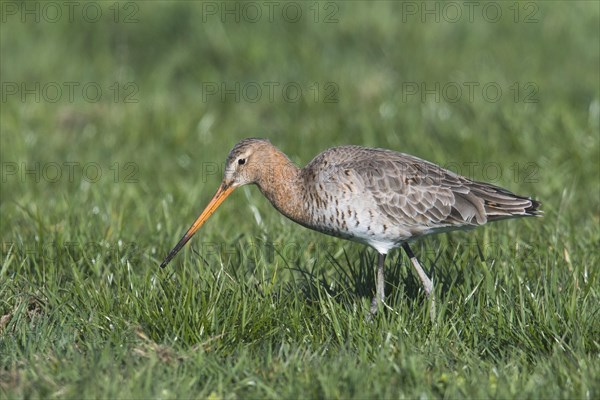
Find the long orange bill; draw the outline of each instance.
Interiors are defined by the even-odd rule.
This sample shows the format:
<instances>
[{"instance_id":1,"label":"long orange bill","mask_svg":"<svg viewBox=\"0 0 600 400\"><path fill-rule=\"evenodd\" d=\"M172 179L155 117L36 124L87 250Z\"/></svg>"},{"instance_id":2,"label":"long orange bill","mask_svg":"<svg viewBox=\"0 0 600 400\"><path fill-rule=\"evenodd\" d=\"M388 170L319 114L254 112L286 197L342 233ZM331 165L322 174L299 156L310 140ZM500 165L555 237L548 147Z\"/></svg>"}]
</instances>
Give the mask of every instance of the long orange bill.
<instances>
[{"instance_id":1,"label":"long orange bill","mask_svg":"<svg viewBox=\"0 0 600 400\"><path fill-rule=\"evenodd\" d=\"M217 191L209 203L200 215L173 249L169 253L159 267L164 268L175 256L181 249L191 238L194 234L214 212L219 206L231 193L236 187L221 184Z\"/></svg>"}]
</instances>

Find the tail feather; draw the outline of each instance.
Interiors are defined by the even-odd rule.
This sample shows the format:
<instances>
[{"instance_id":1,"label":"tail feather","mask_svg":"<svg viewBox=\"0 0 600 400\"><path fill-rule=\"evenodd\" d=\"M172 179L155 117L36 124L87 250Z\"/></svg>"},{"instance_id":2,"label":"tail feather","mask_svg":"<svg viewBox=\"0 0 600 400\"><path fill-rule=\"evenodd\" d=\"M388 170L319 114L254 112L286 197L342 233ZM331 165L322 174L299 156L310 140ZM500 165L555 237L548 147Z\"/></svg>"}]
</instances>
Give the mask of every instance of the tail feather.
<instances>
[{"instance_id":1,"label":"tail feather","mask_svg":"<svg viewBox=\"0 0 600 400\"><path fill-rule=\"evenodd\" d=\"M505 189L489 184L474 182L471 191L482 200L486 215L488 221L493 221L501 219L522 217L527 216L541 216L544 212L540 210L541 202L527 197L517 195Z\"/></svg>"}]
</instances>

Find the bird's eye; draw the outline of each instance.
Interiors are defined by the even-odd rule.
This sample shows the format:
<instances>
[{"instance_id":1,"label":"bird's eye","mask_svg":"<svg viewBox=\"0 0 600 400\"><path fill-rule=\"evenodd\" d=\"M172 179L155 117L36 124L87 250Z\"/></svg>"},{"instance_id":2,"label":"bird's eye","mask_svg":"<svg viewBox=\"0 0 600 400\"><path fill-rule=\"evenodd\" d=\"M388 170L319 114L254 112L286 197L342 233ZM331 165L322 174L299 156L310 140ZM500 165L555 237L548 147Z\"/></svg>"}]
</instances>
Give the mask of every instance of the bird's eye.
<instances>
[{"instance_id":1,"label":"bird's eye","mask_svg":"<svg viewBox=\"0 0 600 400\"><path fill-rule=\"evenodd\" d=\"M239 159L238 160L238 164L240 165L244 165L246 161L245 159L241 158Z\"/></svg>"}]
</instances>

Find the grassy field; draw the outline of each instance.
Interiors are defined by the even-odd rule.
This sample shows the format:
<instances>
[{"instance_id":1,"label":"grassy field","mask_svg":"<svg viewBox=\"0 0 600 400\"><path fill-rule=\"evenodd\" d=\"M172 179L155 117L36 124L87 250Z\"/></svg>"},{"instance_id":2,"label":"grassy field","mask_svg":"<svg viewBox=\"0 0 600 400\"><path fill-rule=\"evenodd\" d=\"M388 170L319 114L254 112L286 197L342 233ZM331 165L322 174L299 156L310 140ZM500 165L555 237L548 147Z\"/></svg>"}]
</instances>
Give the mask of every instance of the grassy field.
<instances>
[{"instance_id":1,"label":"grassy field","mask_svg":"<svg viewBox=\"0 0 600 400\"><path fill-rule=\"evenodd\" d=\"M322 2L318 3L132 2L47 3L5 1L1 3L1 110L0 397L5 398L536 398L600 398L600 100L599 7L597 2L491 2L468 6L462 2ZM420 156L466 175L542 200L545 217L495 223L473 231L439 235L418 240L412 248L436 282L437 316L431 323L425 298L407 260L399 250L388 256L386 310L369 323L365 318L374 286L374 250L310 231L281 217L253 186L235 192L169 266L161 271L159 263L206 204L219 184L226 154L239 139L252 136L267 137L301 166L325 148L345 143L384 147Z\"/></svg>"}]
</instances>

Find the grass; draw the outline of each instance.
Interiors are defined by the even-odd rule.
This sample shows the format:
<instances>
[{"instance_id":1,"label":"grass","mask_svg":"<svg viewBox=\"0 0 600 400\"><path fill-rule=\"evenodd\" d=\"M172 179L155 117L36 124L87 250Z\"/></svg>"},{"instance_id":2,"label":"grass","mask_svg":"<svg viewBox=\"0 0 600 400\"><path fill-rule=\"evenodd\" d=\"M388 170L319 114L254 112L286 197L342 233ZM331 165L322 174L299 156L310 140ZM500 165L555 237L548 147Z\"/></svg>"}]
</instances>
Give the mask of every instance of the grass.
<instances>
[{"instance_id":1,"label":"grass","mask_svg":"<svg viewBox=\"0 0 600 400\"><path fill-rule=\"evenodd\" d=\"M95 24L82 19L38 22L5 12L0 41L3 90L1 126L2 189L0 195L0 392L3 398L405 398L598 398L600 394L600 194L598 4L591 2L522 3L517 22L509 3L498 3L504 15L494 24L476 15L474 22L421 21L399 3L318 3L318 20L305 2L301 21L221 21L194 2L119 3L117 23L110 2L97 2L104 15ZM370 323L365 318L374 285L375 251L301 228L278 214L254 187L236 191L165 271L158 264L217 189L227 151L244 136L266 136L300 165L328 146L350 143L391 148L431 160L474 178L486 180L543 201L544 218L500 222L472 231L439 235L419 240L412 248L436 281L437 321L430 323L426 301L408 262L398 250L387 259L387 309ZM304 95L295 103L280 92L251 101L253 84L265 89L268 82L299 85ZM500 86L503 96L495 103L479 91L454 101L450 90L467 82ZM52 83L65 89L65 82L95 83L104 93L96 103L76 89L72 101L65 91L53 102ZM223 82L235 91L239 82L238 96L206 93ZM408 94L423 83L439 95ZM524 14L533 12L537 22L523 23ZM331 11L338 22L321 22ZM138 22L123 22L133 10ZM21 84L34 91L23 95Z\"/></svg>"}]
</instances>

